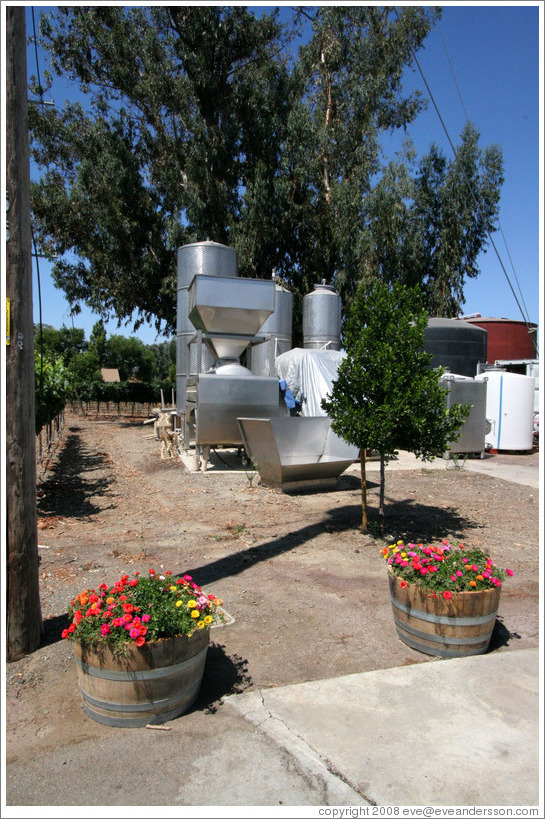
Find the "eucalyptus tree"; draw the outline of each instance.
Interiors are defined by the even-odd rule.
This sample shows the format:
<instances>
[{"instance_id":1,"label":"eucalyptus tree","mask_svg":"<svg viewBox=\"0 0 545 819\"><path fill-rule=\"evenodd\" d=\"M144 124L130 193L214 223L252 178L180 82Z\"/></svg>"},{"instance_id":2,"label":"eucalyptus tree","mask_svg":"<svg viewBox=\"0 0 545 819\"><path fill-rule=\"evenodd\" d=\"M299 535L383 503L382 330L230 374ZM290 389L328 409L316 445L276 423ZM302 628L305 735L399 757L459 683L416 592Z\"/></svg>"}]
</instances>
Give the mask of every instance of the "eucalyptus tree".
<instances>
[{"instance_id":1,"label":"eucalyptus tree","mask_svg":"<svg viewBox=\"0 0 545 819\"><path fill-rule=\"evenodd\" d=\"M403 73L421 47L438 14L434 8L350 5L299 9L299 14L307 17L311 31L308 42L301 47L293 75L298 91L290 110L278 184L282 189L281 201L285 204L285 226L291 241L283 264L286 275L294 267L299 271L298 284L306 292L312 283L324 278L333 283L346 301L353 292L365 271L368 230L365 203L379 172L381 135L407 126L425 106L421 93L403 94Z\"/></svg>"},{"instance_id":2,"label":"eucalyptus tree","mask_svg":"<svg viewBox=\"0 0 545 819\"><path fill-rule=\"evenodd\" d=\"M138 310L137 324L144 319L175 326L176 248L182 243L209 238L241 246L241 273L271 265L271 242L276 242L266 201L244 200L245 192L269 187L278 162L281 137L290 99L288 71L281 56L284 34L273 13L257 18L244 7L198 7L181 5L126 8L117 6L61 7L40 19L41 44L49 55L53 74L45 75L44 88L33 87L34 93L45 93L55 73L67 80L74 92L62 108L31 105L32 154L42 171L41 180L32 186L32 203L36 234L43 251L57 257L53 269L53 277L72 303L85 302L105 317L128 319ZM244 225L256 219L263 234L255 243Z\"/></svg>"},{"instance_id":3,"label":"eucalyptus tree","mask_svg":"<svg viewBox=\"0 0 545 819\"><path fill-rule=\"evenodd\" d=\"M400 282L421 288L424 304L431 316L456 316L464 304L464 284L479 274L477 259L482 251L486 252L489 235L495 228L503 179L502 150L494 145L483 150L479 146L479 133L470 122L463 128L453 159L449 161L436 145L432 145L428 154L418 159L409 140L395 159L389 162L365 202L365 219L368 227L364 278L377 278L386 283Z\"/></svg>"}]
</instances>

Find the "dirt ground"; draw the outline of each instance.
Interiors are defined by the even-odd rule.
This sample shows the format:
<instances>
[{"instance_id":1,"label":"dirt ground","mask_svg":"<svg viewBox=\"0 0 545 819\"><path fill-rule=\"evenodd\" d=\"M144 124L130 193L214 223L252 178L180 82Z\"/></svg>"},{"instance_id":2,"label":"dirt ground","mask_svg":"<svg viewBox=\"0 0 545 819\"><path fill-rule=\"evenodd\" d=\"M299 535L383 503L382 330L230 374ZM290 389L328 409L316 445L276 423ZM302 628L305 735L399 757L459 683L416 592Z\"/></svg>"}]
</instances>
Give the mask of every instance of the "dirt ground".
<instances>
[{"instance_id":1,"label":"dirt ground","mask_svg":"<svg viewBox=\"0 0 545 819\"><path fill-rule=\"evenodd\" d=\"M67 744L101 729L81 711L72 648L60 635L68 623L66 612L69 601L79 590L113 582L123 574L155 568L191 574L199 584L223 598L229 624L212 631L204 680L195 710L217 712L222 696L249 690L435 660L406 647L395 634L380 540L360 532L361 508L358 473L344 473L335 489L286 494L262 487L242 470L190 474L178 458L161 460L158 442L141 419L99 419L68 414L61 445L38 486L40 589L44 631L43 646L22 660L7 664L7 762L37 755L41 747ZM386 528L394 537L433 543L449 537L489 549L497 564L513 569L515 575L505 582L490 650L505 651L538 646L538 561L539 495L535 489L462 469L429 470L424 467L408 471L386 471ZM370 521L376 520L378 505L378 472L368 474Z\"/></svg>"}]
</instances>

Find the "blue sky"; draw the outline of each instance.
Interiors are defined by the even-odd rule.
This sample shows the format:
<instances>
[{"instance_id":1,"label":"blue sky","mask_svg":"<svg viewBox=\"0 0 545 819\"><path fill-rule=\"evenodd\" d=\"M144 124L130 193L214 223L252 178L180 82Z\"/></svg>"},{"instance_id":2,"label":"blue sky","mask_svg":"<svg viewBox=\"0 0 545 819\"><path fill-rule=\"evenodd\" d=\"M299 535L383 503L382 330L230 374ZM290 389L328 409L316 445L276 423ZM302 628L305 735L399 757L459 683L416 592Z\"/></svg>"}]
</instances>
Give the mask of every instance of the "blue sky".
<instances>
[{"instance_id":1,"label":"blue sky","mask_svg":"<svg viewBox=\"0 0 545 819\"><path fill-rule=\"evenodd\" d=\"M503 149L505 178L500 205L501 232L496 232L493 236L500 260L491 245L479 260L480 276L466 284L464 312L520 320L524 318L540 323L540 283L543 266L543 249L540 245L540 228L543 224L542 123L540 78L543 74L543 3L531 2L514 4L488 3L481 5L444 3L442 20L426 41L425 48L418 53L418 61L449 135L455 146L467 116L481 134L481 148L496 143ZM71 326L69 307L62 293L52 283L49 264L43 259L39 261L43 324ZM440 146L448 158L452 158L452 149L432 102L409 131L419 155L427 152L432 142ZM82 304L82 313L74 318L75 326L84 328L87 339L98 317ZM406 88L419 88L427 96L426 87L417 68L407 72ZM160 339L154 328L143 326L135 333L146 345ZM27 51L27 75L36 74L36 57L31 44ZM110 333L133 335L132 326L118 328L114 319L106 325ZM34 320L39 320L39 308L36 264L34 264ZM53 87L55 102L61 105L67 90L60 84ZM27 6L27 36L32 34L32 8ZM34 5L36 24L44 6ZM45 58L39 53L42 73L46 67Z\"/></svg>"}]
</instances>

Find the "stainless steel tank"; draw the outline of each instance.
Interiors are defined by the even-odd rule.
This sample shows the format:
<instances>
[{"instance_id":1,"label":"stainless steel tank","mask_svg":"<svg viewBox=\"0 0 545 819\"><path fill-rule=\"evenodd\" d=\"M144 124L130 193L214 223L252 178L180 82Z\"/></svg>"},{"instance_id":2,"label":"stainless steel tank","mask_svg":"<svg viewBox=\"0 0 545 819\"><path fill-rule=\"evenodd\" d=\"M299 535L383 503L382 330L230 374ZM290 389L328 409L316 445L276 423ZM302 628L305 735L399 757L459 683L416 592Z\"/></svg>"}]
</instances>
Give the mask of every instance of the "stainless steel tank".
<instances>
[{"instance_id":1,"label":"stainless steel tank","mask_svg":"<svg viewBox=\"0 0 545 819\"><path fill-rule=\"evenodd\" d=\"M318 349L325 348L333 350L340 350L341 320L341 298L334 288L323 283L314 285L314 290L303 298L303 347L307 349Z\"/></svg>"},{"instance_id":2,"label":"stainless steel tank","mask_svg":"<svg viewBox=\"0 0 545 819\"><path fill-rule=\"evenodd\" d=\"M196 329L189 318L188 289L194 277L198 275L229 277L238 277L238 256L234 248L216 242L206 241L184 245L178 248L177 257L177 346L176 369L176 402L178 414L185 412L186 402L187 376L200 372L206 372L214 365L215 357L208 348L202 347L200 367L198 365L198 353L196 343L189 344L190 339L195 335Z\"/></svg>"},{"instance_id":3,"label":"stainless steel tank","mask_svg":"<svg viewBox=\"0 0 545 819\"><path fill-rule=\"evenodd\" d=\"M189 287L194 276L197 275L230 276L234 277L238 275L238 260L237 251L232 247L209 241L204 241L185 245L178 248L177 259L178 287Z\"/></svg>"},{"instance_id":4,"label":"stainless steel tank","mask_svg":"<svg viewBox=\"0 0 545 819\"><path fill-rule=\"evenodd\" d=\"M292 347L293 299L292 293L277 283L275 289L275 310L264 323L261 328L260 335L269 336L268 340L252 345L250 349L250 369L254 374L262 376L275 376L275 358L285 352L289 351Z\"/></svg>"}]
</instances>

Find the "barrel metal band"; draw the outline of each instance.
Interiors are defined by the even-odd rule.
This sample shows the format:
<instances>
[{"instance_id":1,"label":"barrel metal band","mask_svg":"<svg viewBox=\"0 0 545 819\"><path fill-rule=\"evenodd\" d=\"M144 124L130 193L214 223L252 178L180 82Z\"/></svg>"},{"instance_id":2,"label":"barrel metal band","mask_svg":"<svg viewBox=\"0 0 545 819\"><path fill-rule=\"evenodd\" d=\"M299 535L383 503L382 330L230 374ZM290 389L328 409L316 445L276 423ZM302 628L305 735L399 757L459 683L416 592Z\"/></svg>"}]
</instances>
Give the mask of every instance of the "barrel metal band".
<instances>
[{"instance_id":1,"label":"barrel metal band","mask_svg":"<svg viewBox=\"0 0 545 819\"><path fill-rule=\"evenodd\" d=\"M418 630L409 626L394 615L394 620L397 628L417 637L425 639L433 642L456 645L472 645L481 644L487 642L490 636L490 631L478 636L470 637L452 637L434 634Z\"/></svg>"},{"instance_id":2,"label":"barrel metal band","mask_svg":"<svg viewBox=\"0 0 545 819\"><path fill-rule=\"evenodd\" d=\"M422 652L445 658L455 658L465 656L470 656L484 653L482 648L472 649L462 653L460 651L454 650L443 649L436 647L426 646L398 632L400 637L404 643L410 647Z\"/></svg>"},{"instance_id":3,"label":"barrel metal band","mask_svg":"<svg viewBox=\"0 0 545 819\"><path fill-rule=\"evenodd\" d=\"M106 701L97 699L91 696L80 688L81 697L90 705L108 711L113 711L121 713L132 713L143 712L152 710L160 714L167 706L176 706L183 705L185 701L193 696L195 692L199 687L201 683L201 678L199 678L189 687L184 689L182 694L176 692L170 697L158 700L152 699L139 703L126 703Z\"/></svg>"},{"instance_id":4,"label":"barrel metal band","mask_svg":"<svg viewBox=\"0 0 545 819\"><path fill-rule=\"evenodd\" d=\"M470 626L483 624L491 621L495 619L497 614L497 608L489 614L475 617L465 617L445 616L430 614L406 605L397 600L392 595L391 600L393 606L407 614L424 621L445 625L462 626Z\"/></svg>"},{"instance_id":5,"label":"barrel metal band","mask_svg":"<svg viewBox=\"0 0 545 819\"><path fill-rule=\"evenodd\" d=\"M104 679L116 681L140 681L153 680L174 675L182 671L190 670L205 660L208 644L204 649L196 655L177 664L158 668L141 671L121 671L110 669L103 669L92 666L84 662L78 657L76 658L77 663L84 672L84 673Z\"/></svg>"}]
</instances>

